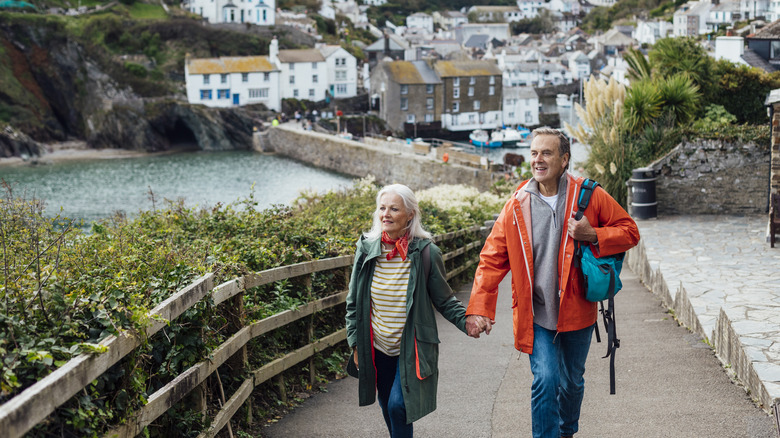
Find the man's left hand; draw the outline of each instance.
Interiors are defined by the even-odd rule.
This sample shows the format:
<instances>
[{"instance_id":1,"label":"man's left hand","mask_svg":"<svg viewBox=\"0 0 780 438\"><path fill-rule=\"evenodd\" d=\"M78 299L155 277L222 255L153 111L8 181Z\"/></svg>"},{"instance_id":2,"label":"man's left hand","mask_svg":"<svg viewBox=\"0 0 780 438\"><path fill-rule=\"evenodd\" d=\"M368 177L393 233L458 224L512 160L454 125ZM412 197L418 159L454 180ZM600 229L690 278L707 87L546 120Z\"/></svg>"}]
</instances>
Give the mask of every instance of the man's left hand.
<instances>
[{"instance_id":1,"label":"man's left hand","mask_svg":"<svg viewBox=\"0 0 780 438\"><path fill-rule=\"evenodd\" d=\"M584 217L578 221L574 218L570 218L568 222L568 232L569 236L576 240L593 243L597 243L598 239L596 231L590 224L586 217Z\"/></svg>"}]
</instances>

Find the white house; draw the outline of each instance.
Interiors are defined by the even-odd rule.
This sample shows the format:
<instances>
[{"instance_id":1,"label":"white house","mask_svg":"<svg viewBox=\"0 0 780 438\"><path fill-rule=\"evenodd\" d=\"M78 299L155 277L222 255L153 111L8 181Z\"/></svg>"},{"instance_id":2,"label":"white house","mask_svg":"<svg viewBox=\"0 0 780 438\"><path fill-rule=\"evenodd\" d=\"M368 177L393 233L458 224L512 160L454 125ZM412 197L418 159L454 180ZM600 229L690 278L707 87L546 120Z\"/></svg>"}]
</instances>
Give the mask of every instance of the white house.
<instances>
[{"instance_id":1,"label":"white house","mask_svg":"<svg viewBox=\"0 0 780 438\"><path fill-rule=\"evenodd\" d=\"M376 6L380 6L385 4L389 1L385 0L364 0L363 3L365 5Z\"/></svg>"},{"instance_id":2,"label":"white house","mask_svg":"<svg viewBox=\"0 0 780 438\"><path fill-rule=\"evenodd\" d=\"M340 46L334 45L325 45L318 48L325 59L330 95L336 98L340 98L353 97L357 95L358 78L357 59L345 49Z\"/></svg>"},{"instance_id":3,"label":"white house","mask_svg":"<svg viewBox=\"0 0 780 438\"><path fill-rule=\"evenodd\" d=\"M542 0L518 0L517 5L523 18L529 19L536 17L539 13L539 9L546 8L546 3Z\"/></svg>"},{"instance_id":4,"label":"white house","mask_svg":"<svg viewBox=\"0 0 780 438\"><path fill-rule=\"evenodd\" d=\"M699 35L708 33L708 29L706 24L712 4L707 0L689 2L682 6L675 12L673 17L674 33L674 37L680 37L689 36L696 37Z\"/></svg>"},{"instance_id":5,"label":"white house","mask_svg":"<svg viewBox=\"0 0 780 438\"><path fill-rule=\"evenodd\" d=\"M434 24L432 16L421 12L418 12L407 16L406 21L407 28L416 28L423 29L429 34L433 34L433 30Z\"/></svg>"},{"instance_id":6,"label":"white house","mask_svg":"<svg viewBox=\"0 0 780 438\"><path fill-rule=\"evenodd\" d=\"M674 30L672 24L665 20L651 21L638 20L636 28L632 36L640 44L654 45L657 40L670 36Z\"/></svg>"},{"instance_id":7,"label":"white house","mask_svg":"<svg viewBox=\"0 0 780 438\"><path fill-rule=\"evenodd\" d=\"M713 4L710 9L707 20L707 24L709 31L717 31L720 26L727 27L733 25L739 13L740 4L740 0L722 0L716 4Z\"/></svg>"},{"instance_id":8,"label":"white house","mask_svg":"<svg viewBox=\"0 0 780 438\"><path fill-rule=\"evenodd\" d=\"M478 22L507 22L509 23L519 21L524 18L523 12L518 7L504 6L472 6L467 11L469 15L475 14Z\"/></svg>"},{"instance_id":9,"label":"white house","mask_svg":"<svg viewBox=\"0 0 780 438\"><path fill-rule=\"evenodd\" d=\"M773 0L739 0L739 11L741 20L753 20L759 17L766 17L768 23L776 20L776 18L770 18L773 9L775 13L780 12L780 2Z\"/></svg>"},{"instance_id":10,"label":"white house","mask_svg":"<svg viewBox=\"0 0 780 438\"><path fill-rule=\"evenodd\" d=\"M534 126L539 124L539 98L533 87L510 87L504 86L503 91L502 120L505 126Z\"/></svg>"},{"instance_id":11,"label":"white house","mask_svg":"<svg viewBox=\"0 0 780 438\"><path fill-rule=\"evenodd\" d=\"M318 101L326 98L326 92L329 88L328 79L328 71L324 57L318 49L278 50L278 42L275 38L271 43L269 51L269 60L280 68L280 93L282 98L292 98Z\"/></svg>"},{"instance_id":12,"label":"white house","mask_svg":"<svg viewBox=\"0 0 780 438\"><path fill-rule=\"evenodd\" d=\"M466 15L458 11L435 11L431 14L435 24L439 24L440 27L446 30L449 30L459 26L462 24L468 23L468 19Z\"/></svg>"},{"instance_id":13,"label":"white house","mask_svg":"<svg viewBox=\"0 0 780 438\"><path fill-rule=\"evenodd\" d=\"M192 13L200 15L210 23L248 23L267 26L275 24L276 0L189 0L188 8Z\"/></svg>"},{"instance_id":14,"label":"white house","mask_svg":"<svg viewBox=\"0 0 780 438\"><path fill-rule=\"evenodd\" d=\"M580 50L572 52L566 54L562 57L567 61L569 71L573 79L587 79L591 73L590 58Z\"/></svg>"},{"instance_id":15,"label":"white house","mask_svg":"<svg viewBox=\"0 0 780 438\"><path fill-rule=\"evenodd\" d=\"M202 59L194 59L186 58L185 63L185 74L187 97L189 102L195 104L202 104L211 107L226 107L250 104L261 103L270 109L280 112L281 106L281 98L279 92L279 70L266 56L252 56L248 57L229 57Z\"/></svg>"},{"instance_id":16,"label":"white house","mask_svg":"<svg viewBox=\"0 0 780 438\"><path fill-rule=\"evenodd\" d=\"M456 39L462 44L469 40L474 35L486 35L491 39L496 39L500 41L507 41L511 34L508 23L467 23L469 24L464 24L454 30Z\"/></svg>"}]
</instances>

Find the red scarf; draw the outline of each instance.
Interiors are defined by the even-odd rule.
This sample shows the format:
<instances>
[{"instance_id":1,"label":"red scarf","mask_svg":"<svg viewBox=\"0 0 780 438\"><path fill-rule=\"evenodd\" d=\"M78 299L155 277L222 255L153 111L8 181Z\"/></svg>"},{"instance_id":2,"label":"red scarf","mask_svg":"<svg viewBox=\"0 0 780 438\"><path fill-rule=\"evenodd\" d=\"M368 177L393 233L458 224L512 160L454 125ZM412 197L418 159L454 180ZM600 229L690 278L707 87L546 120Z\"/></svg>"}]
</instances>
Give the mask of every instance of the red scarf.
<instances>
[{"instance_id":1,"label":"red scarf","mask_svg":"<svg viewBox=\"0 0 780 438\"><path fill-rule=\"evenodd\" d=\"M398 239L391 239L387 233L383 231L381 241L386 244L395 246L393 248L387 256L387 260L390 260L395 257L396 254L400 254L401 258L405 261L407 256L408 250L408 233L406 233Z\"/></svg>"}]
</instances>

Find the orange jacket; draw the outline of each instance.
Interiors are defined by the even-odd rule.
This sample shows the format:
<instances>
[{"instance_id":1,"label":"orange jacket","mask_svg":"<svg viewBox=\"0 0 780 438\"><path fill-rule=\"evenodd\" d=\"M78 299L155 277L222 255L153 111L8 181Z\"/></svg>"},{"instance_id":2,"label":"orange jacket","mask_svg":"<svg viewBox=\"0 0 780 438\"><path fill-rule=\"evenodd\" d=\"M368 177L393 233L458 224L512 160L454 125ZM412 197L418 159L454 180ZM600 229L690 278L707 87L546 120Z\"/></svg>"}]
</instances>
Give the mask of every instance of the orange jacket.
<instances>
[{"instance_id":1,"label":"orange jacket","mask_svg":"<svg viewBox=\"0 0 780 438\"><path fill-rule=\"evenodd\" d=\"M533 266L530 194L521 189L529 182L525 181L518 188L515 194L504 206L482 250L466 315L482 315L494 319L499 284L508 272L512 272L512 299L515 348L530 355L533 350ZM591 247L597 257L621 253L636 245L640 237L636 224L624 209L602 187L596 187L584 216L596 230L599 245ZM579 330L595 323L597 316L596 304L585 300L581 270L572 267L574 252L574 241L568 234L564 224L558 259L560 298L558 332ZM565 218L572 218L576 212L576 196L584 179L567 174L568 180Z\"/></svg>"}]
</instances>

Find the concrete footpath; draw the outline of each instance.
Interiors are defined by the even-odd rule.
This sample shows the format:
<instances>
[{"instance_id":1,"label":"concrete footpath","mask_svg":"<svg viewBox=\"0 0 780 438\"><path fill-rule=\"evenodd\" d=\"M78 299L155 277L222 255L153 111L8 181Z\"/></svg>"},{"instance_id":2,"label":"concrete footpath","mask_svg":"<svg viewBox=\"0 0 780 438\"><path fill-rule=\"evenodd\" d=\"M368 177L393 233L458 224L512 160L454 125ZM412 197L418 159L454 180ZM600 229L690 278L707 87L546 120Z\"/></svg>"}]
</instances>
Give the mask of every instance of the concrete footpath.
<instances>
[{"instance_id":1,"label":"concrete footpath","mask_svg":"<svg viewBox=\"0 0 780 438\"><path fill-rule=\"evenodd\" d=\"M617 352L617 395L609 395L609 359L601 359L607 347L593 340L586 372L586 391L578 438L625 437L727 437L778 438L774 418L757 404L756 390L748 392L727 361L722 362L710 346L714 335L731 350L728 355L758 358L758 365L780 366L770 355L778 353L776 312L758 312L780 294L775 275L780 248L769 251L769 245L761 242L761 218L728 218L710 217L687 217L639 222L643 245L632 252L622 276L624 288L616 299L618 336L622 346ZM500 287L497 323L491 335L472 340L441 318L438 322L441 336L440 377L437 411L415 423L415 435L421 437L526 437L531 435L530 406L531 375L527 355L521 355L513 348L510 285L507 277ZM266 437L387 437L379 406L357 407L357 379L347 378L328 384L328 392L315 395L278 422L264 429ZM738 320L734 303L754 311L760 321ZM699 298L689 299L688 288L709 299L709 307L701 305ZM470 284L457 292L463 303L468 301ZM752 369L757 360L747 360L738 367ZM719 296L726 310L716 310L715 296ZM676 323L682 315L693 331ZM757 379L756 383L771 387L774 382ZM755 308L750 306L750 296L760 299ZM656 293L651 293L640 280L641 276ZM674 287L664 286L666 279L673 278ZM727 281L728 277L738 277L740 284ZM724 311L724 317L707 318ZM750 319L750 310L739 315ZM769 259L775 263L764 268ZM733 325L725 314L737 322Z\"/></svg>"}]
</instances>

